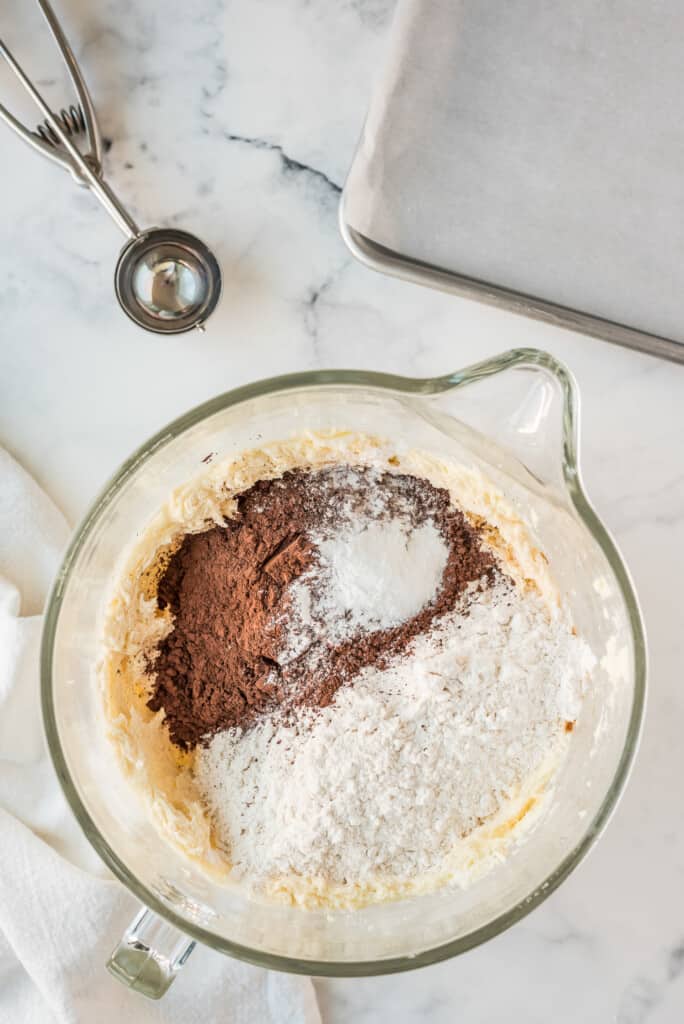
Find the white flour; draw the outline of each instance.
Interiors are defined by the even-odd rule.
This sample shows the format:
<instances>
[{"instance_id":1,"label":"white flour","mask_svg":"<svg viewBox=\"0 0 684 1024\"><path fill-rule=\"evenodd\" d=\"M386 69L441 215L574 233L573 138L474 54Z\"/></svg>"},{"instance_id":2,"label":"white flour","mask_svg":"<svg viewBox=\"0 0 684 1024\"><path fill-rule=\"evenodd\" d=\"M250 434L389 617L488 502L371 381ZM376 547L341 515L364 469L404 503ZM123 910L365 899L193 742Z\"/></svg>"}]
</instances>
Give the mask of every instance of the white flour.
<instances>
[{"instance_id":1,"label":"white flour","mask_svg":"<svg viewBox=\"0 0 684 1024\"><path fill-rule=\"evenodd\" d=\"M452 613L428 634L418 637L409 653L384 670L366 669L350 685L339 690L331 707L300 713L296 726L284 727L276 718L264 720L245 733L235 729L219 734L197 755L196 780L211 813L218 838L228 852L237 873L254 883L292 874L334 884L371 882L376 877L411 878L435 869L463 837L505 805L552 752L562 750L565 720L574 721L591 655L559 613L551 619L548 605L536 595L504 584L472 594L467 614Z\"/></svg>"}]
</instances>

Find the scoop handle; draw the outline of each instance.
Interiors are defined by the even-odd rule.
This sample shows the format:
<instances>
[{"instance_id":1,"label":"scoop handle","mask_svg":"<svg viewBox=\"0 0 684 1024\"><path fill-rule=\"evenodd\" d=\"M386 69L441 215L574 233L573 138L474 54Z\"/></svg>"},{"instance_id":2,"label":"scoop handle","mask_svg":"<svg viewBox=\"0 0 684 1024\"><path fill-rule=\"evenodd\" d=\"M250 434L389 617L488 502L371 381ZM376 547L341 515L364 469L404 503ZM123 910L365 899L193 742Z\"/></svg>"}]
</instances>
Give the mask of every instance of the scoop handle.
<instances>
[{"instance_id":1,"label":"scoop handle","mask_svg":"<svg viewBox=\"0 0 684 1024\"><path fill-rule=\"evenodd\" d=\"M143 906L112 953L106 966L109 972L125 986L151 999L159 999L164 995L187 960L196 943L172 925Z\"/></svg>"},{"instance_id":2,"label":"scoop handle","mask_svg":"<svg viewBox=\"0 0 684 1024\"><path fill-rule=\"evenodd\" d=\"M92 191L126 237L132 239L140 233L136 223L109 186L93 169L65 131L61 122L25 73L4 42L0 38L0 54L48 121L68 156L71 166L75 173ZM7 124L20 134L25 134L18 122L1 106L0 115Z\"/></svg>"}]
</instances>

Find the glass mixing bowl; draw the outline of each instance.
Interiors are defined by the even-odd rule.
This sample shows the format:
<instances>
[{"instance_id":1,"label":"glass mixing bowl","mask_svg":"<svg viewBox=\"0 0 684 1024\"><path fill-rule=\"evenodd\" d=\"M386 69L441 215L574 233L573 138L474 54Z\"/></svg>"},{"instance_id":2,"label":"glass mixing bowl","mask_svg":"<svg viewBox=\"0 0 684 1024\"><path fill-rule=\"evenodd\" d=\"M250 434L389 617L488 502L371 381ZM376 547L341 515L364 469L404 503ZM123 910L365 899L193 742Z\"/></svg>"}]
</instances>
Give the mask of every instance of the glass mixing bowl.
<instances>
[{"instance_id":1,"label":"glass mixing bowl","mask_svg":"<svg viewBox=\"0 0 684 1024\"><path fill-rule=\"evenodd\" d=\"M350 976L402 971L454 956L500 933L542 902L583 858L602 831L624 785L635 753L644 706L646 659L643 627L632 583L615 546L584 495L578 471L578 395L569 372L549 355L535 350L516 350L447 376L424 380L354 371L321 371L275 378L230 391L182 416L139 449L119 470L77 530L56 581L47 609L42 652L42 704L49 749L67 798L86 836L114 874L146 905L109 961L110 970L132 987L156 997L164 991L197 940L222 952L266 967L311 974ZM112 753L103 734L101 700L96 674L101 617L111 577L123 551L176 486L197 474L210 451L218 458L305 431L336 428L368 432L480 468L510 500L546 555L578 628L599 659L548 811L530 836L505 861L470 886L347 912L313 911L254 902L237 889L216 883L165 843L123 786L113 785Z\"/></svg>"}]
</instances>

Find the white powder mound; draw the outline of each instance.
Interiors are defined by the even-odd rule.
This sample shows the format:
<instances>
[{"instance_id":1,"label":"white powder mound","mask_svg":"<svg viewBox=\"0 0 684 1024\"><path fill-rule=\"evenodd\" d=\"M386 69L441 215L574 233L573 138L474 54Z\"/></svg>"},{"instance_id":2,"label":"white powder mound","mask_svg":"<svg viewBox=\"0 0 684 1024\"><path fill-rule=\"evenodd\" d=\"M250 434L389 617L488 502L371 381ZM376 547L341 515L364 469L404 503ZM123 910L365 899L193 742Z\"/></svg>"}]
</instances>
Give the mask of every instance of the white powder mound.
<instances>
[{"instance_id":1,"label":"white powder mound","mask_svg":"<svg viewBox=\"0 0 684 1024\"><path fill-rule=\"evenodd\" d=\"M317 633L323 633L330 643L339 643L359 633L390 628L409 620L434 599L440 586L448 555L447 545L431 519L413 528L403 516L380 521L364 518L349 523L330 537L312 536L319 557L315 569L305 574L291 585L292 608L287 627L286 650L281 653L284 662L300 653Z\"/></svg>"},{"instance_id":2,"label":"white powder mound","mask_svg":"<svg viewBox=\"0 0 684 1024\"><path fill-rule=\"evenodd\" d=\"M233 729L217 735L196 757L196 781L210 812L218 838L232 860L236 873L255 886L289 874L334 884L365 884L380 876L408 880L437 868L462 838L506 804L553 752L563 746L564 720L575 720L591 655L559 612L553 615L541 598L503 583L490 590L470 588L468 613L453 612L428 634L418 637L409 653L384 670L366 669L350 685L339 690L331 707L301 713L294 727L267 718L246 732Z\"/></svg>"},{"instance_id":3,"label":"white powder mound","mask_svg":"<svg viewBox=\"0 0 684 1024\"><path fill-rule=\"evenodd\" d=\"M354 523L334 537L320 542L318 548L321 559L329 567L331 586L324 591L324 611L337 617L343 616L348 633L356 633L359 629L370 630L385 629L409 620L434 598L441 581L448 554L445 542L433 522L427 522L410 531L399 518L382 522Z\"/></svg>"}]
</instances>

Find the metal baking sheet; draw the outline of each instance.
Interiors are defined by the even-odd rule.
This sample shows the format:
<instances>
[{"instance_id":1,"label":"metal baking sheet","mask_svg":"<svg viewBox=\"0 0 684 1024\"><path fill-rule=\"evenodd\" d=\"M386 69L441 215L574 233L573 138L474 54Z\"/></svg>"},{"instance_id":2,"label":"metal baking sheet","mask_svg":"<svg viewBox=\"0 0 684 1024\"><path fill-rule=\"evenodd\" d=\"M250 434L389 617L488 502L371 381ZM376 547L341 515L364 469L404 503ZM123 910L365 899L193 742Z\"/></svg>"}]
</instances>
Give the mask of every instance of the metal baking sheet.
<instances>
[{"instance_id":1,"label":"metal baking sheet","mask_svg":"<svg viewBox=\"0 0 684 1024\"><path fill-rule=\"evenodd\" d=\"M383 68L378 78L363 134L345 186L340 211L343 236L357 257L376 269L489 302L673 360L684 362L684 134L679 107L684 85L680 40L684 37L684 6L677 0L616 0L609 4L586 0L506 0L400 0Z\"/></svg>"}]
</instances>

